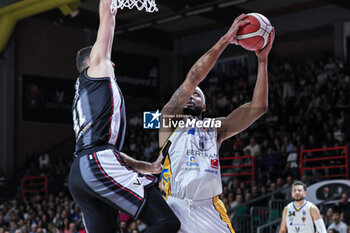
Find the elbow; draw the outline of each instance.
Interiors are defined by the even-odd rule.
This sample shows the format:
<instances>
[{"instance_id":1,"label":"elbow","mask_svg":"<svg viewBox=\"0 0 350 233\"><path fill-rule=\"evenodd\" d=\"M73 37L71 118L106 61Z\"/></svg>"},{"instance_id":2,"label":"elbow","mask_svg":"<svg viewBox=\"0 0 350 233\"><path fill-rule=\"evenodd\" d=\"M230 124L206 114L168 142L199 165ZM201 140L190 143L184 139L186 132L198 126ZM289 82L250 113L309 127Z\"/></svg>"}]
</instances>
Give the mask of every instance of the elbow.
<instances>
[{"instance_id":1,"label":"elbow","mask_svg":"<svg viewBox=\"0 0 350 233\"><path fill-rule=\"evenodd\" d=\"M269 106L267 102L263 103L262 103L256 106L257 112L259 115L260 116L264 115L267 111Z\"/></svg>"},{"instance_id":2,"label":"elbow","mask_svg":"<svg viewBox=\"0 0 350 233\"><path fill-rule=\"evenodd\" d=\"M257 109L256 113L258 117L260 117L264 115L266 112L267 114L268 108L268 104L264 104L266 105L259 106Z\"/></svg>"}]
</instances>

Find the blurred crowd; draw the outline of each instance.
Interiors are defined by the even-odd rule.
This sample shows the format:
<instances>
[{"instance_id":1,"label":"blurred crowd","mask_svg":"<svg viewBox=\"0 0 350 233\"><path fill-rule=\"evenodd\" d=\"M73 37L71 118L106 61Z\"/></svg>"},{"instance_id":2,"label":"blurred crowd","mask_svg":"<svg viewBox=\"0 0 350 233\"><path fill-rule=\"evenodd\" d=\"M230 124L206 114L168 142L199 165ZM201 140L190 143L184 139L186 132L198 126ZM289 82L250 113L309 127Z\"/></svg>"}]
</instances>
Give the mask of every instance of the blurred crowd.
<instances>
[{"instance_id":1,"label":"blurred crowd","mask_svg":"<svg viewBox=\"0 0 350 233\"><path fill-rule=\"evenodd\" d=\"M295 179L301 179L308 185L317 181L314 177L318 175L329 175L343 172L343 168L312 171L299 177L299 151L306 149L322 148L340 146L349 146L348 136L350 132L349 102L350 75L343 60L326 57L324 59L312 60L297 64L292 64L282 60L272 60L269 66L269 111L247 130L223 143L220 150L220 156L225 157L247 155L253 155L255 162L255 180L248 176L223 178L223 193L220 197L229 213L248 214L250 205L242 205L250 200L283 189L272 198L291 201L289 188ZM72 199L67 188L67 177L73 155L51 157L47 154L39 155L28 155L25 169L18 173L18 179L23 176L44 175L49 179L48 200L36 195L22 199L15 195L0 202L0 232L19 233L80 233L85 232L79 208ZM216 67L209 75L202 87L206 95L207 107L206 117L225 116L242 104L251 100L256 78L254 71L249 72L245 66L238 64L238 68L228 72L225 67ZM138 160L153 161L158 157L158 135L156 130L142 130L142 115L129 114L127 130L123 151ZM342 222L346 225L350 223L343 213L350 213L348 198L345 193L341 200L321 211L329 231L337 233L337 226ZM127 214L120 212L120 233L135 233L142 232L148 227L140 221L136 221ZM226 161L222 165L250 164L250 159ZM250 168L243 167L230 169L223 172L229 173L248 172ZM317 162L312 165L319 166L335 165L342 160L334 160L327 162ZM256 205L266 206L267 200L261 199ZM345 151L337 150L330 155L342 155ZM5 182L0 172L0 187ZM313 155L309 153L306 158ZM325 156L321 153L317 156Z\"/></svg>"},{"instance_id":2,"label":"blurred crowd","mask_svg":"<svg viewBox=\"0 0 350 233\"><path fill-rule=\"evenodd\" d=\"M46 199L39 195L35 195L30 198L18 199L12 199L12 200L1 204L0 209L0 232L3 233L7 232L12 233L46 233L50 232L55 233L85 233L82 222L80 209L71 199L69 195L63 192L59 192L57 195L49 194L47 199Z\"/></svg>"}]
</instances>

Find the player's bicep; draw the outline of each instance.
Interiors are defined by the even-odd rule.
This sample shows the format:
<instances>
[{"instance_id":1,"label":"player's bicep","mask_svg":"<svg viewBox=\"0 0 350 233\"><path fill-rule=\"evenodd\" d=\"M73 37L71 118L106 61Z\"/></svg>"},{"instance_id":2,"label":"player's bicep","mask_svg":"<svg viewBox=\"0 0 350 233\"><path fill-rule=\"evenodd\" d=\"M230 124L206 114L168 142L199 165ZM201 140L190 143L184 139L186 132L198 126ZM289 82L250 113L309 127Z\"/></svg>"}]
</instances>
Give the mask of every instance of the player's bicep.
<instances>
[{"instance_id":1,"label":"player's bicep","mask_svg":"<svg viewBox=\"0 0 350 233\"><path fill-rule=\"evenodd\" d=\"M111 53L113 41L114 33L114 20L103 20L105 21L101 22L99 27L96 41L94 45L93 46L90 56L90 63L93 64L97 64L102 60L111 60Z\"/></svg>"},{"instance_id":2,"label":"player's bicep","mask_svg":"<svg viewBox=\"0 0 350 233\"><path fill-rule=\"evenodd\" d=\"M248 127L256 121L261 115L260 111L251 107L251 103L248 103L241 106L229 114L228 116L221 119L221 126L218 130L218 141L221 142L228 138L233 136L239 133Z\"/></svg>"},{"instance_id":3,"label":"player's bicep","mask_svg":"<svg viewBox=\"0 0 350 233\"><path fill-rule=\"evenodd\" d=\"M322 218L322 217L319 210L316 206L312 206L311 209L311 216L313 220L313 221L317 221L318 219Z\"/></svg>"}]
</instances>

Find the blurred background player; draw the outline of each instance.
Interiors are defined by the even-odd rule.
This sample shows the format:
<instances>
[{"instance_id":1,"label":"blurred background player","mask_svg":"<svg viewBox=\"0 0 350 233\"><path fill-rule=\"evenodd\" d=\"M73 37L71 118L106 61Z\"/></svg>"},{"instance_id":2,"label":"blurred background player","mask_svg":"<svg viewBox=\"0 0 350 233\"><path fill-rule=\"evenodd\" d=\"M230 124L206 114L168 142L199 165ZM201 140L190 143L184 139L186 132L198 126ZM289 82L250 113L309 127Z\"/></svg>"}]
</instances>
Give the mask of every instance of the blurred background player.
<instances>
[{"instance_id":1,"label":"blurred background player","mask_svg":"<svg viewBox=\"0 0 350 233\"><path fill-rule=\"evenodd\" d=\"M306 186L303 182L299 181L295 181L292 186L292 194L293 202L289 203L284 209L280 228L279 233L302 232L314 232L323 233L327 233L322 217L318 208L314 204L310 202L305 200L306 192ZM314 229L314 225L316 226L316 230Z\"/></svg>"},{"instance_id":2,"label":"blurred background player","mask_svg":"<svg viewBox=\"0 0 350 233\"><path fill-rule=\"evenodd\" d=\"M111 0L101 0L99 8L100 23L95 44L91 47L80 50L77 56L77 67L80 74L76 82L76 92L73 104L73 119L76 138L76 158L71 167L69 178L69 188L75 201L79 204L83 214L84 224L88 233L115 233L118 228L118 209L125 211L135 218L139 218L150 227L144 232L150 233L161 232L177 232L180 224L178 220L154 186L157 182L156 178L142 174L135 170L153 173L160 172L161 168L158 162L153 164L134 160L123 153L118 152L122 149L125 132L125 119L124 99L116 82L111 55L115 26L115 18L116 12L110 13Z\"/></svg>"},{"instance_id":3,"label":"blurred background player","mask_svg":"<svg viewBox=\"0 0 350 233\"><path fill-rule=\"evenodd\" d=\"M159 145L163 146L161 154L164 158L162 178L167 198L167 202L181 221L181 228L179 232L193 233L234 232L224 206L219 197L222 192L222 187L218 151L222 142L245 129L266 112L268 104L268 90L267 69L268 55L272 47L274 36L274 31L271 32L271 40L265 49L256 52L258 60L258 69L257 80L252 101L241 106L226 117L216 119L221 121L221 127L216 129L215 127L203 128L204 127L168 129L164 127L159 130ZM163 120L167 121L166 116L181 114L189 115L184 120L197 121L202 119L202 114L206 109L204 93L198 87L199 83L204 80L218 59L220 55L229 44L233 43L237 44L236 35L239 28L249 22L244 14L236 18L228 32L205 54L194 64L183 83L176 91L162 110ZM205 118L203 122L212 120Z\"/></svg>"}]
</instances>

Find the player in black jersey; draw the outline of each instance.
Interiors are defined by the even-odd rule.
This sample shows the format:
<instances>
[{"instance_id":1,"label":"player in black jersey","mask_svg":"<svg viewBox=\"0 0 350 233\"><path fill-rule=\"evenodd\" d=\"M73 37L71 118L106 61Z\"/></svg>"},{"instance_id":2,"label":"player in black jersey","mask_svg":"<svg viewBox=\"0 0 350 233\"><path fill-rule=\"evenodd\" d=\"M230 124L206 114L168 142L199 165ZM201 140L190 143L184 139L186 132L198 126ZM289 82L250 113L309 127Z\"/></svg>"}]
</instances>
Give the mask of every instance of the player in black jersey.
<instances>
[{"instance_id":1,"label":"player in black jersey","mask_svg":"<svg viewBox=\"0 0 350 233\"><path fill-rule=\"evenodd\" d=\"M156 188L157 181L155 177L141 174L140 172L161 173L160 161L149 163L135 160L120 152L123 144L126 122L124 100L115 78L114 65L111 61L111 55L115 25L115 15L110 12L111 0L101 0L99 8L100 23L95 44L79 51L77 57L77 68L80 74L76 82L76 91L72 109L75 135L76 139L76 158L72 165L69 175L69 188L73 197L82 210L84 224L88 233L116 233L118 228L118 210L120 209L141 220L149 226L146 233L177 232L180 227L180 222L168 206Z\"/></svg>"}]
</instances>

